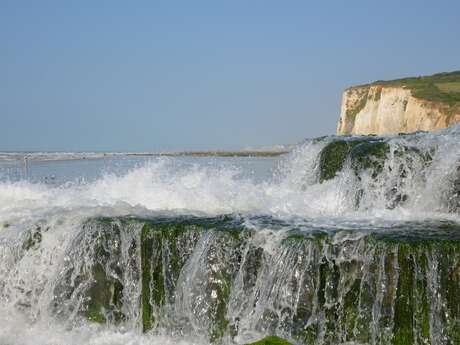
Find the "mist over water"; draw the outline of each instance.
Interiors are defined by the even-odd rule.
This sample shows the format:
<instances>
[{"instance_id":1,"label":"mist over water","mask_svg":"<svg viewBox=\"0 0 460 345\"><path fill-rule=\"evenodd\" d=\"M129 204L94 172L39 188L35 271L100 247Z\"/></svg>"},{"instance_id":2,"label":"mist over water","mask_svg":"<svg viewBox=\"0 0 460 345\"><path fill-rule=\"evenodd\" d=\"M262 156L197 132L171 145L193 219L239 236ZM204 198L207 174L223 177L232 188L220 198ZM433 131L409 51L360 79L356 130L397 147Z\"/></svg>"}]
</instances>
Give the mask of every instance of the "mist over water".
<instances>
[{"instance_id":1,"label":"mist over water","mask_svg":"<svg viewBox=\"0 0 460 345\"><path fill-rule=\"evenodd\" d=\"M124 300L122 311L126 318L122 324L99 325L76 317L83 299L76 291L55 312L51 306L71 259L81 271L92 262L90 240L81 239L81 229L87 220L102 217L174 218L191 216L205 218L231 215L240 225L255 232L245 245L247 256L253 246L262 248L276 265L294 260L295 250L280 249L280 244L290 230L305 232L319 229L332 232L343 229L357 231L346 235L358 240L367 230L393 231L403 224L459 223L458 209L459 199L460 126L435 133L421 133L384 138L366 138L366 144L383 143L386 150L384 159L370 155L363 161L357 148L347 155L331 178L324 178L325 148L338 139L334 136L305 141L288 154L278 158L238 158L214 159L192 158L161 158L125 160L121 157L111 157L106 161L96 160L38 163L30 159L27 179L23 172L22 161L5 160L0 167L0 345L37 344L208 344L210 340L201 330L209 326L209 320L200 318L197 307L188 298L196 293L195 280L206 280L209 273L204 269L208 263L202 259L220 240L212 234L195 239L193 251L179 277L189 289L175 287L174 311L162 311L169 315L189 315L186 324L192 328L177 330L170 320L153 332L142 334L142 316L136 307L140 297L137 267L130 243L137 243L142 226L134 224L120 230L117 257L129 270L123 272ZM229 298L230 316L239 322L239 335L231 339L229 335L223 338L224 343L243 343L264 335L259 322L267 317L262 309L249 314L245 301L250 300L242 285L239 289L240 296L232 292ZM283 265L277 274L261 276L253 285L264 292L263 283L283 286ZM96 224L86 227L100 238L101 226ZM80 252L69 250L80 242L85 243ZM344 241L342 233L333 238L338 243ZM292 337L288 331L277 328L277 332ZM232 284L243 284L243 275ZM268 294L264 303L275 303ZM363 138L351 137L347 141L354 142ZM23 244L31 242L26 251ZM291 305L285 295L285 305Z\"/></svg>"}]
</instances>

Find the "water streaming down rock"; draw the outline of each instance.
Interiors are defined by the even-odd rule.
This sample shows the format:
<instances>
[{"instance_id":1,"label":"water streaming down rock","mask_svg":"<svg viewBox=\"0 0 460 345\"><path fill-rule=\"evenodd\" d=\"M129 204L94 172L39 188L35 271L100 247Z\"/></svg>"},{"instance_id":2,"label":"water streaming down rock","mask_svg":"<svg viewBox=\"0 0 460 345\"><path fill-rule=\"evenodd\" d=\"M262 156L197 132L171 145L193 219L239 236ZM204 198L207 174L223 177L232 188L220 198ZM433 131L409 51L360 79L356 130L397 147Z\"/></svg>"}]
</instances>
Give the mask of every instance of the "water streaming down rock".
<instances>
[{"instance_id":1,"label":"water streaming down rock","mask_svg":"<svg viewBox=\"0 0 460 345\"><path fill-rule=\"evenodd\" d=\"M228 192L213 195L214 209L195 200L195 205L187 204L188 196L182 198L181 209L166 216L162 209L175 209L164 200L157 206L149 199L135 195L113 201L106 196L90 199L104 183L44 191L23 205L16 194L7 197L1 212L0 253L0 321L10 327L11 317L32 328L36 324L69 332L86 327L97 333L110 329L152 336L145 343L166 337L176 342L193 339L193 343L247 343L267 335L277 335L297 344L433 344L460 344L460 227L457 214L460 208L459 167L460 152L459 129L454 128L437 134L422 133L389 138L369 137L327 137L303 143L285 162L281 175L273 182L254 185L232 181L234 200L229 200ZM9 344L27 343L11 338L12 332L0 331L0 340ZM134 215L121 201L142 205L143 215ZM229 215L220 215L225 199L234 206ZM157 184L146 189L162 193ZM98 198L103 200L102 208L96 208ZM259 203L246 202L256 195ZM43 207L42 198L51 206ZM115 183L125 183L122 176ZM191 216L198 211L204 215Z\"/></svg>"},{"instance_id":2,"label":"water streaming down rock","mask_svg":"<svg viewBox=\"0 0 460 345\"><path fill-rule=\"evenodd\" d=\"M313 183L323 183L334 178L333 182L350 202L344 203L347 208L364 211L374 209L380 210L387 209L392 209L398 206L414 210L421 210L425 208L445 212L458 212L458 188L460 160L460 146L451 142L452 137L433 136L429 141L425 132L418 135L406 135L390 138L369 137L327 138L323 140L325 146L318 156L316 170L317 176Z\"/></svg>"},{"instance_id":3,"label":"water streaming down rock","mask_svg":"<svg viewBox=\"0 0 460 345\"><path fill-rule=\"evenodd\" d=\"M2 286L2 301L9 300L33 319L44 313L50 313L53 317L72 326L87 320L182 337L187 335L215 342L248 341L262 335L276 334L300 344L339 344L353 341L364 344L456 344L460 339L460 226L454 223L440 222L402 225L398 228L369 232L345 230L331 232L318 229L300 229L268 219L254 219L254 223L263 224L265 230L255 230L239 218L224 217L210 218L192 218L188 217L152 219L124 218L89 219L62 251L64 257L58 254L50 266L58 266L54 272L45 273L37 280L33 271L34 282L25 282L17 269L9 272L6 286ZM52 230L32 229L21 250L22 259L35 255ZM40 239L31 245L30 238ZM50 299L43 300L43 296L54 296Z\"/></svg>"}]
</instances>

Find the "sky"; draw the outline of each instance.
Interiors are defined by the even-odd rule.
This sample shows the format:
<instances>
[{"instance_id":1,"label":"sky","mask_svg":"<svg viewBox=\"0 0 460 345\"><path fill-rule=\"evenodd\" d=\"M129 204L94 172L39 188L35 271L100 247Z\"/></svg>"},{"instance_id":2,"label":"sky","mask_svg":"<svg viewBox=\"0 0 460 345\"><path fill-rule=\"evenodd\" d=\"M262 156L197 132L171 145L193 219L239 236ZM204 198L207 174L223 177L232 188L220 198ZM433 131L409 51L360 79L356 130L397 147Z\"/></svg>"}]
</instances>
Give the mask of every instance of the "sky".
<instances>
[{"instance_id":1,"label":"sky","mask_svg":"<svg viewBox=\"0 0 460 345\"><path fill-rule=\"evenodd\" d=\"M259 1L255 0L209 1L44 1L0 0L0 151L30 150L39 151L134 151L232 149L263 145L292 144L308 138L335 133L343 90L349 86L384 79L431 74L444 71L460 70L460 1Z\"/></svg>"}]
</instances>

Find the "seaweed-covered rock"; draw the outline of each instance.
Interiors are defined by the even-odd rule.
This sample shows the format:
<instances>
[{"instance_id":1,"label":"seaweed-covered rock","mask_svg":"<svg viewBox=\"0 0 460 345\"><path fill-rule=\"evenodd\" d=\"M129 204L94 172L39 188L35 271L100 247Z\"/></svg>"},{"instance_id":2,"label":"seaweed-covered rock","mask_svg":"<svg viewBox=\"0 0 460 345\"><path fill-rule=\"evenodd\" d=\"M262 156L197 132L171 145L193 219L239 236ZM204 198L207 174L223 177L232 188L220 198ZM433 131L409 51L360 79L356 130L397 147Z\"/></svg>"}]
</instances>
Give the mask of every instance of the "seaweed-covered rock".
<instances>
[{"instance_id":1,"label":"seaweed-covered rock","mask_svg":"<svg viewBox=\"0 0 460 345\"><path fill-rule=\"evenodd\" d=\"M319 163L320 167L319 174L320 172L319 181L322 182L334 178L338 172L342 170L343 165L351 150L357 145L365 141L357 140L353 141L349 140L335 140L325 146L321 152L320 157L320 162Z\"/></svg>"},{"instance_id":2,"label":"seaweed-covered rock","mask_svg":"<svg viewBox=\"0 0 460 345\"><path fill-rule=\"evenodd\" d=\"M276 336L268 336L256 342L251 343L245 345L292 345L291 343L283 339Z\"/></svg>"},{"instance_id":3,"label":"seaweed-covered rock","mask_svg":"<svg viewBox=\"0 0 460 345\"><path fill-rule=\"evenodd\" d=\"M38 224L33 227L25 232L24 231L23 238L22 249L25 250L36 249L40 246L41 240L42 242L43 233L49 230L49 228L44 226L40 224Z\"/></svg>"},{"instance_id":4,"label":"seaweed-covered rock","mask_svg":"<svg viewBox=\"0 0 460 345\"><path fill-rule=\"evenodd\" d=\"M362 139L337 139L327 144L320 153L319 162L319 181L322 182L334 178L338 172L342 170L346 159L350 157L354 171L358 174L364 170L368 169L372 169L372 175L374 178L382 171L383 165L389 151L389 144L376 138L366 138Z\"/></svg>"},{"instance_id":5,"label":"seaweed-covered rock","mask_svg":"<svg viewBox=\"0 0 460 345\"><path fill-rule=\"evenodd\" d=\"M121 306L123 294L123 285L119 280L109 277L105 269L102 264L98 263L92 267L92 283L88 289L86 294L87 298L85 307L86 311L85 314L88 320L100 323L104 323L108 320L115 321L121 320L124 316L121 311Z\"/></svg>"},{"instance_id":6,"label":"seaweed-covered rock","mask_svg":"<svg viewBox=\"0 0 460 345\"><path fill-rule=\"evenodd\" d=\"M55 288L53 307L57 314L65 316L80 315L89 320L99 323L118 323L127 317L126 312L123 308L123 304L126 300L124 295L127 279L138 279L137 264L137 243L131 236L131 241L124 241L123 238L128 234L132 235L132 231L128 223L120 220L96 219L91 219L84 224L81 232L70 245L66 257L66 264L61 273L62 277ZM78 310L74 310L75 304L79 306Z\"/></svg>"},{"instance_id":7,"label":"seaweed-covered rock","mask_svg":"<svg viewBox=\"0 0 460 345\"><path fill-rule=\"evenodd\" d=\"M355 147L351 150L350 154L352 162L352 166L354 170L357 174L364 170L371 170L371 174L374 179L378 174L382 172L384 162L386 158L389 151L389 144L383 141L367 141L361 143Z\"/></svg>"},{"instance_id":8,"label":"seaweed-covered rock","mask_svg":"<svg viewBox=\"0 0 460 345\"><path fill-rule=\"evenodd\" d=\"M185 222L181 223L159 223L145 222L141 231L141 254L142 288L141 292L143 329L145 331L152 329L159 320L161 313L160 309L165 304L170 303L174 303L175 297L174 293L181 269L191 254L203 229L196 225Z\"/></svg>"},{"instance_id":9,"label":"seaweed-covered rock","mask_svg":"<svg viewBox=\"0 0 460 345\"><path fill-rule=\"evenodd\" d=\"M439 344L450 338L454 345L460 336L460 228L455 223L410 223L384 230L359 233L350 230L333 232L287 230L280 236L281 224L264 221L264 231L248 231L240 219L224 218L180 218L158 219L95 219L87 222L69 250L69 262L55 291L55 312L67 317L76 313L92 321L113 324L130 319L142 320L143 331L159 331L204 337L216 345L247 332L282 335L298 344L330 345L344 343L365 343L377 345Z\"/></svg>"}]
</instances>

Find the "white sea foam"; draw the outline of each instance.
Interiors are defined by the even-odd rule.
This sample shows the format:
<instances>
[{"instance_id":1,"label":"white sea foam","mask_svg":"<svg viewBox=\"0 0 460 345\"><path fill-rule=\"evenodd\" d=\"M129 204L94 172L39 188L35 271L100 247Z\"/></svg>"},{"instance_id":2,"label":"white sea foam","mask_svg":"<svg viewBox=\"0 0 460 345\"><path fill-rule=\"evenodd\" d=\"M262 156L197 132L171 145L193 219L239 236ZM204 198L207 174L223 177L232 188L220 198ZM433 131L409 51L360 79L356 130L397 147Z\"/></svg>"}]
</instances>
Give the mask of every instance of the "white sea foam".
<instances>
[{"instance_id":1,"label":"white sea foam","mask_svg":"<svg viewBox=\"0 0 460 345\"><path fill-rule=\"evenodd\" d=\"M116 327L90 324L61 324L48 309L53 298L54 288L72 241L81 228L82 219L92 216L179 214L209 215L236 214L245 216L266 215L292 222L307 221L313 226L335 227L346 226L372 227L384 224L388 227L402 220L422 221L431 218L459 221L458 215L447 208L454 180L457 176L460 157L460 126L435 134L421 134L385 139L391 148L380 175L372 177L370 172L365 170L356 175L349 161L345 161L344 167L335 178L319 183L318 179L320 152L333 138L302 143L283 160L273 176L263 180L253 178L239 167L229 164L178 164L175 158L154 159L122 173L109 172L89 182L69 182L57 185L21 180L0 182L0 289L0 345L59 345L64 344L117 345L121 344L144 345L206 345L207 340L187 338L173 338L156 334L141 334L138 315L133 311L129 320L134 323ZM283 233L265 229L246 216L246 224L259 230L253 239L255 244L275 257ZM38 250L29 250L27 256L21 256L20 249L26 235L37 225L46 230ZM255 317L244 322L249 339L241 338L241 343L257 338L253 326ZM194 316L187 290L182 295L184 312ZM430 153L431 163L426 165L420 158L420 153ZM398 154L403 147L415 148L417 153ZM406 195L408 200L399 204L393 202L398 195ZM280 289L288 279L277 279ZM89 259L81 255L80 260L83 266ZM266 283L265 277L258 283L262 288ZM358 192L361 198L358 206L355 199ZM203 257L198 250L196 258L197 262ZM21 306L29 309L27 313L21 313ZM138 298L136 291L130 291L133 298ZM198 264L196 276L201 278ZM342 236L356 236L348 233Z\"/></svg>"},{"instance_id":2,"label":"white sea foam","mask_svg":"<svg viewBox=\"0 0 460 345\"><path fill-rule=\"evenodd\" d=\"M209 345L207 341L200 339L194 339L189 337L180 339L167 336L148 334L143 334L139 332L112 327L100 326L88 323L82 326L69 329L59 325L55 319L43 320L30 324L18 314L12 314L10 310L4 310L0 309L0 321L2 325L0 328L0 344L5 345L115 345Z\"/></svg>"},{"instance_id":3,"label":"white sea foam","mask_svg":"<svg viewBox=\"0 0 460 345\"><path fill-rule=\"evenodd\" d=\"M336 178L322 183L317 182L319 154L328 139L316 143L311 141L299 146L282 163L276 174L271 178L264 181L256 181L244 175L240 169L226 165L205 166L197 164L178 166L173 158L152 160L121 175L108 173L93 182L81 183L71 183L55 186L24 181L0 183L0 222L9 222L18 218L39 217L48 212L67 211L95 214L109 211L114 214L164 212L213 215L230 213L271 215L277 217L331 218L408 219L421 219L432 217L456 217L447 214L444 199L454 176L460 156L460 129L454 128L437 135L425 134L393 138L387 141L393 149L403 146L415 147L419 150L432 151L432 162L427 168L414 158L399 157L391 151L390 156L386 161L384 171L376 180L371 179L368 172L364 171L359 177L359 185L350 166L346 165ZM392 210L389 206L388 193L395 189L408 196L408 201ZM352 195L360 188L365 191L358 209ZM400 167L409 165L406 177L400 178Z\"/></svg>"}]
</instances>

